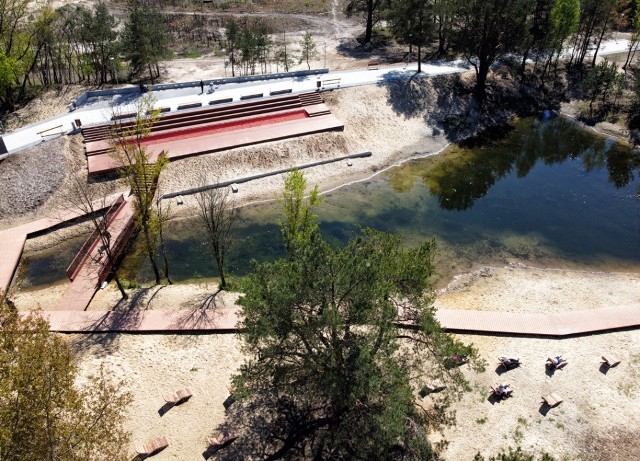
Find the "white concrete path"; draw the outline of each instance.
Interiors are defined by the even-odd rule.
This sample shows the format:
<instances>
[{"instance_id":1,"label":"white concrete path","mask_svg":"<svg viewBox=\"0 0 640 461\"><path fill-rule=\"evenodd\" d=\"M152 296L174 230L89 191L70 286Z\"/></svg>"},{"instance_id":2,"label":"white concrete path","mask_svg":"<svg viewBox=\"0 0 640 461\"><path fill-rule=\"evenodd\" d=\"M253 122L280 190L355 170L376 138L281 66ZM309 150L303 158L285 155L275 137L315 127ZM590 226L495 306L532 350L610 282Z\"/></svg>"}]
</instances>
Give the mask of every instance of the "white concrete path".
<instances>
[{"instance_id":1,"label":"white concrete path","mask_svg":"<svg viewBox=\"0 0 640 461\"><path fill-rule=\"evenodd\" d=\"M407 78L415 74L417 63L406 65L382 66L375 70L364 69L360 70L346 71L284 79L278 79L247 83L222 85L212 94L200 94L200 87L194 87L193 94L164 98L161 91L155 94L158 99L157 107L170 107L172 111L176 111L178 106L199 100L206 107L210 100L232 98L234 102L239 101L242 96L262 93L266 96L273 91L292 89L292 93L315 91L320 80L324 89L333 89L373 84L400 78ZM111 119L114 109L119 113L135 112L135 101L126 105L119 105L115 108L109 107L83 107L73 112L65 113L42 122L36 123L10 133L6 133L3 137L6 147L10 154L52 138L57 134L66 133L72 130L72 122L79 119L83 125L103 123ZM422 68L425 76L432 76L463 72L470 67L462 60L451 63L441 63L423 64ZM629 42L625 39L603 41L598 55L616 54L628 50ZM51 130L46 132L44 138L42 135L45 130ZM166 94L171 94L170 89Z\"/></svg>"},{"instance_id":2,"label":"white concrete path","mask_svg":"<svg viewBox=\"0 0 640 461\"><path fill-rule=\"evenodd\" d=\"M162 98L159 91L156 97L158 98L157 107L169 107L175 112L180 105L198 101L207 106L210 100L232 98L235 103L243 96L261 93L268 97L269 92L287 89L291 89L293 93L316 91L318 80L322 81L323 88L331 89L373 84L397 78L405 78L416 73L417 63L406 66L381 67L376 70L360 70L341 72L332 72L325 74L283 79L278 79L249 83L220 85L213 94L204 94L200 94L200 87L193 88L193 95L189 95L169 98ZM9 154L41 142L48 137L41 135L44 130L53 137L61 132L66 133L72 130L72 122L79 119L83 125L102 123L110 120L115 109L119 113L135 112L135 102L115 108L107 107L91 108L91 106L66 113L42 122L36 123L4 135L3 138ZM438 65L426 64L422 66L426 76L439 75L461 72L467 69L454 65Z\"/></svg>"}]
</instances>

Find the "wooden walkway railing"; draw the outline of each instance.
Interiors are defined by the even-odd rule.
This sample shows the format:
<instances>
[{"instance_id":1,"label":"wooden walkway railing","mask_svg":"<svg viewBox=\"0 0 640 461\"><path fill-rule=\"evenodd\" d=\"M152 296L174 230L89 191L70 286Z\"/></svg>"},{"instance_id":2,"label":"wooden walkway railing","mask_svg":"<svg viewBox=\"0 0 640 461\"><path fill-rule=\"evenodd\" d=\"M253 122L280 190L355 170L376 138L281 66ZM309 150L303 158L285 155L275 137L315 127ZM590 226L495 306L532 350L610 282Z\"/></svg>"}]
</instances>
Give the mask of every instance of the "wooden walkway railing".
<instances>
[{"instance_id":1,"label":"wooden walkway railing","mask_svg":"<svg viewBox=\"0 0 640 461\"><path fill-rule=\"evenodd\" d=\"M95 229L90 236L85 242L68 267L66 272L70 280L73 281L82 265L90 255L95 246L101 242L99 229ZM105 216L101 218L101 222L105 227L107 229L123 205L124 205L125 200L121 194L109 208L105 214Z\"/></svg>"}]
</instances>

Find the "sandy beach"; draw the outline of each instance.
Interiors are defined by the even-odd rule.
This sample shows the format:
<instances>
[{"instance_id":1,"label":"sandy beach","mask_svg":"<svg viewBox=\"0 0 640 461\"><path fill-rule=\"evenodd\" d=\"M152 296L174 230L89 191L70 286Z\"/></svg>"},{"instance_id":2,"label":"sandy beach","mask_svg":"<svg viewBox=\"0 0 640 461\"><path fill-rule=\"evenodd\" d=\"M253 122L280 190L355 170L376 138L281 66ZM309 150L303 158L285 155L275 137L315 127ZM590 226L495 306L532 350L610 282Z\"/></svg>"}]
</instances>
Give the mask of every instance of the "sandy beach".
<instances>
[{"instance_id":1,"label":"sandy beach","mask_svg":"<svg viewBox=\"0 0 640 461\"><path fill-rule=\"evenodd\" d=\"M640 405L640 337L634 330L562 339L550 339L481 335L458 335L459 339L477 346L488 366L482 374L465 373L475 389L456 404L456 426L446 430L443 435L450 443L444 453L446 460L471 460L477 451L489 456L504 447L518 445L537 452L547 451L561 459L623 460L640 457L640 444L628 443L629 432L637 430L640 420L636 410ZM127 423L135 441L166 434L172 445L153 459L164 460L198 460L205 448L204 437L225 421L222 403L227 398L230 379L242 360L241 343L237 335L75 335L72 340L80 355L79 365L84 377L96 373L103 364L114 378L126 380L125 388L134 395ZM520 265L487 268L457 278L437 296L436 307L463 308L509 309L514 312L551 312L602 307L598 303L622 303L637 299L638 274L610 273L601 279L602 273L534 268ZM215 288L214 284L181 285L149 289L139 300L138 309L196 308ZM191 400L160 417L157 412L163 406L162 393L188 386L195 395ZM508 381L514 390L513 398L496 404L488 400L489 386ZM567 367L552 374L545 372L544 362L547 356L561 354L569 360ZM497 369L497 356L519 357L524 366L502 374ZM540 396L552 392L560 394L565 400L561 405L548 411L540 405ZM608 371L599 367L602 354L617 355L623 362ZM111 287L98 301L117 300L117 293ZM232 295L219 301L218 306L230 306L236 298ZM607 446L606 454L595 449L599 446ZM433 441L439 441L442 435L432 434ZM563 288L567 294L553 295ZM460 279L470 281L461 286Z\"/></svg>"},{"instance_id":2,"label":"sandy beach","mask_svg":"<svg viewBox=\"0 0 640 461\"><path fill-rule=\"evenodd\" d=\"M459 338L475 344L488 364L486 373L468 376L476 388L457 405L457 425L443 434L450 443L444 453L447 461L471 460L477 451L492 455L504 447L517 445L537 451L546 450L561 458L615 460L640 458L640 446L632 435L640 426L640 335L632 330L558 340L499 336L464 335ZM222 402L227 398L230 378L243 360L237 335L140 335L108 334L68 337L79 354L80 384L104 365L112 378L124 381L123 387L134 394L126 425L135 443L166 434L171 445L153 460L199 460L205 448L204 438L225 420ZM307 180L325 190L366 177L417 154L438 153L449 141L430 127L428 105L408 108L402 104L389 105L389 87L367 86L326 94L326 101L334 114L345 123L345 131L271 143L173 162L161 175L160 193L173 192L200 185L204 175L210 183L365 151L374 153L370 158L354 160L351 167L342 162L304 170ZM469 273L444 281L435 304L437 308L499 310L512 312L547 313L635 303L639 301L640 274L528 266L517 260L508 266L484 267L481 262ZM121 309L199 309L216 287L209 280L202 283L140 289L133 297L136 305L121 303L113 286L99 292L89 308L96 310ZM53 213L64 204L72 175L85 175L82 145L77 138L61 140L64 152L65 177L52 190L37 185L41 202L36 204L15 198L22 212L0 216L0 229ZM19 309L48 309L60 296L68 283L39 290L23 290L14 282L10 294ZM282 189L282 176L275 176L241 185L236 198L238 205L272 198ZM58 242L87 232L86 226L73 225L27 241L26 253L54 248ZM194 398L160 416L157 411L163 406L162 394L189 386ZM489 385L508 381L514 389L514 398L494 405L487 400ZM500 376L496 371L496 357L502 355L518 356L525 365ZM570 365L550 376L545 374L544 361L548 355L565 354ZM540 411L540 396L549 392L559 392L566 401L548 412ZM622 364L606 373L599 370L600 355L610 353L622 358ZM186 196L184 206L172 205L177 217L189 216L194 213L195 199ZM91 184L105 194L123 190L122 183L114 180ZM238 294L225 294L211 308L234 305ZM426 94L432 83L425 83ZM441 436L432 434L434 442Z\"/></svg>"}]
</instances>

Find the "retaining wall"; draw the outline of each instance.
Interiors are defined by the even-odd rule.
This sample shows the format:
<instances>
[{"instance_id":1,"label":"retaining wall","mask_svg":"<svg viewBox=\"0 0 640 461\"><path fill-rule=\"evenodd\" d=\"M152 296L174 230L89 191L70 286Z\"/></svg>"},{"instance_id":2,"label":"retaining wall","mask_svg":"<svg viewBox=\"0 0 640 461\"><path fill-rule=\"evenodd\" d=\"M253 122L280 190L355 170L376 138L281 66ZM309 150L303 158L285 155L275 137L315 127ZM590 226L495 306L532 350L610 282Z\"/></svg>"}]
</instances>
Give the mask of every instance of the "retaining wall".
<instances>
[{"instance_id":1,"label":"retaining wall","mask_svg":"<svg viewBox=\"0 0 640 461\"><path fill-rule=\"evenodd\" d=\"M218 85L236 83L242 83L278 79L301 77L324 74L329 72L328 68L317 69L289 72L256 75L202 80L206 88L209 84ZM131 87L90 91L81 94L75 101L78 107L86 103L89 98L95 97L114 96L114 95L140 93L140 89L136 86ZM152 85L144 85L147 90L155 92L174 89L193 88L198 88L200 85L200 81L191 81L186 82Z\"/></svg>"}]
</instances>

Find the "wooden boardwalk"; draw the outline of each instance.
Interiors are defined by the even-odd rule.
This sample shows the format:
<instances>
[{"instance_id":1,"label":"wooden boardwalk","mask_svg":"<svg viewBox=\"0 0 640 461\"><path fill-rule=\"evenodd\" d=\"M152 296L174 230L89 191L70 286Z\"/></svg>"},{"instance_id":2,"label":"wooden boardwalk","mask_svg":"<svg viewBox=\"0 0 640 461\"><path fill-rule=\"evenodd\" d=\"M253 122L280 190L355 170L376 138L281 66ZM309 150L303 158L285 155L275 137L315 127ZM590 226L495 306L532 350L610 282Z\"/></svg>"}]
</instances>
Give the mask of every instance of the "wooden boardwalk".
<instances>
[{"instance_id":1,"label":"wooden boardwalk","mask_svg":"<svg viewBox=\"0 0 640 461\"><path fill-rule=\"evenodd\" d=\"M101 242L99 238L93 244L74 277L72 282L56 305L55 310L72 311L85 311L106 276L105 269L108 263L106 253L100 251ZM135 198L132 194L124 203L108 226L108 230L111 235L111 245L115 259L118 255L116 248L122 238L128 238L128 230L132 224L135 210L134 205Z\"/></svg>"},{"instance_id":2,"label":"wooden boardwalk","mask_svg":"<svg viewBox=\"0 0 640 461\"><path fill-rule=\"evenodd\" d=\"M438 310L435 315L445 329L452 332L492 334L525 335L558 338L631 328L640 327L640 304L553 314L525 314L482 311L450 310ZM67 333L100 333L112 332L172 334L187 332L230 332L239 330L242 326L239 307L222 309L166 310L92 311L46 311L41 314L50 322L52 331Z\"/></svg>"},{"instance_id":3,"label":"wooden boardwalk","mask_svg":"<svg viewBox=\"0 0 640 461\"><path fill-rule=\"evenodd\" d=\"M85 215L84 211L78 210L71 211L67 210L62 212L58 215L40 219L29 223L0 231L0 292L7 292L14 274L17 268L27 239L32 235L50 229L63 223L76 219ZM93 204L96 210L100 210L104 208L104 203L102 202ZM106 203L111 203L120 193L106 199Z\"/></svg>"}]
</instances>

